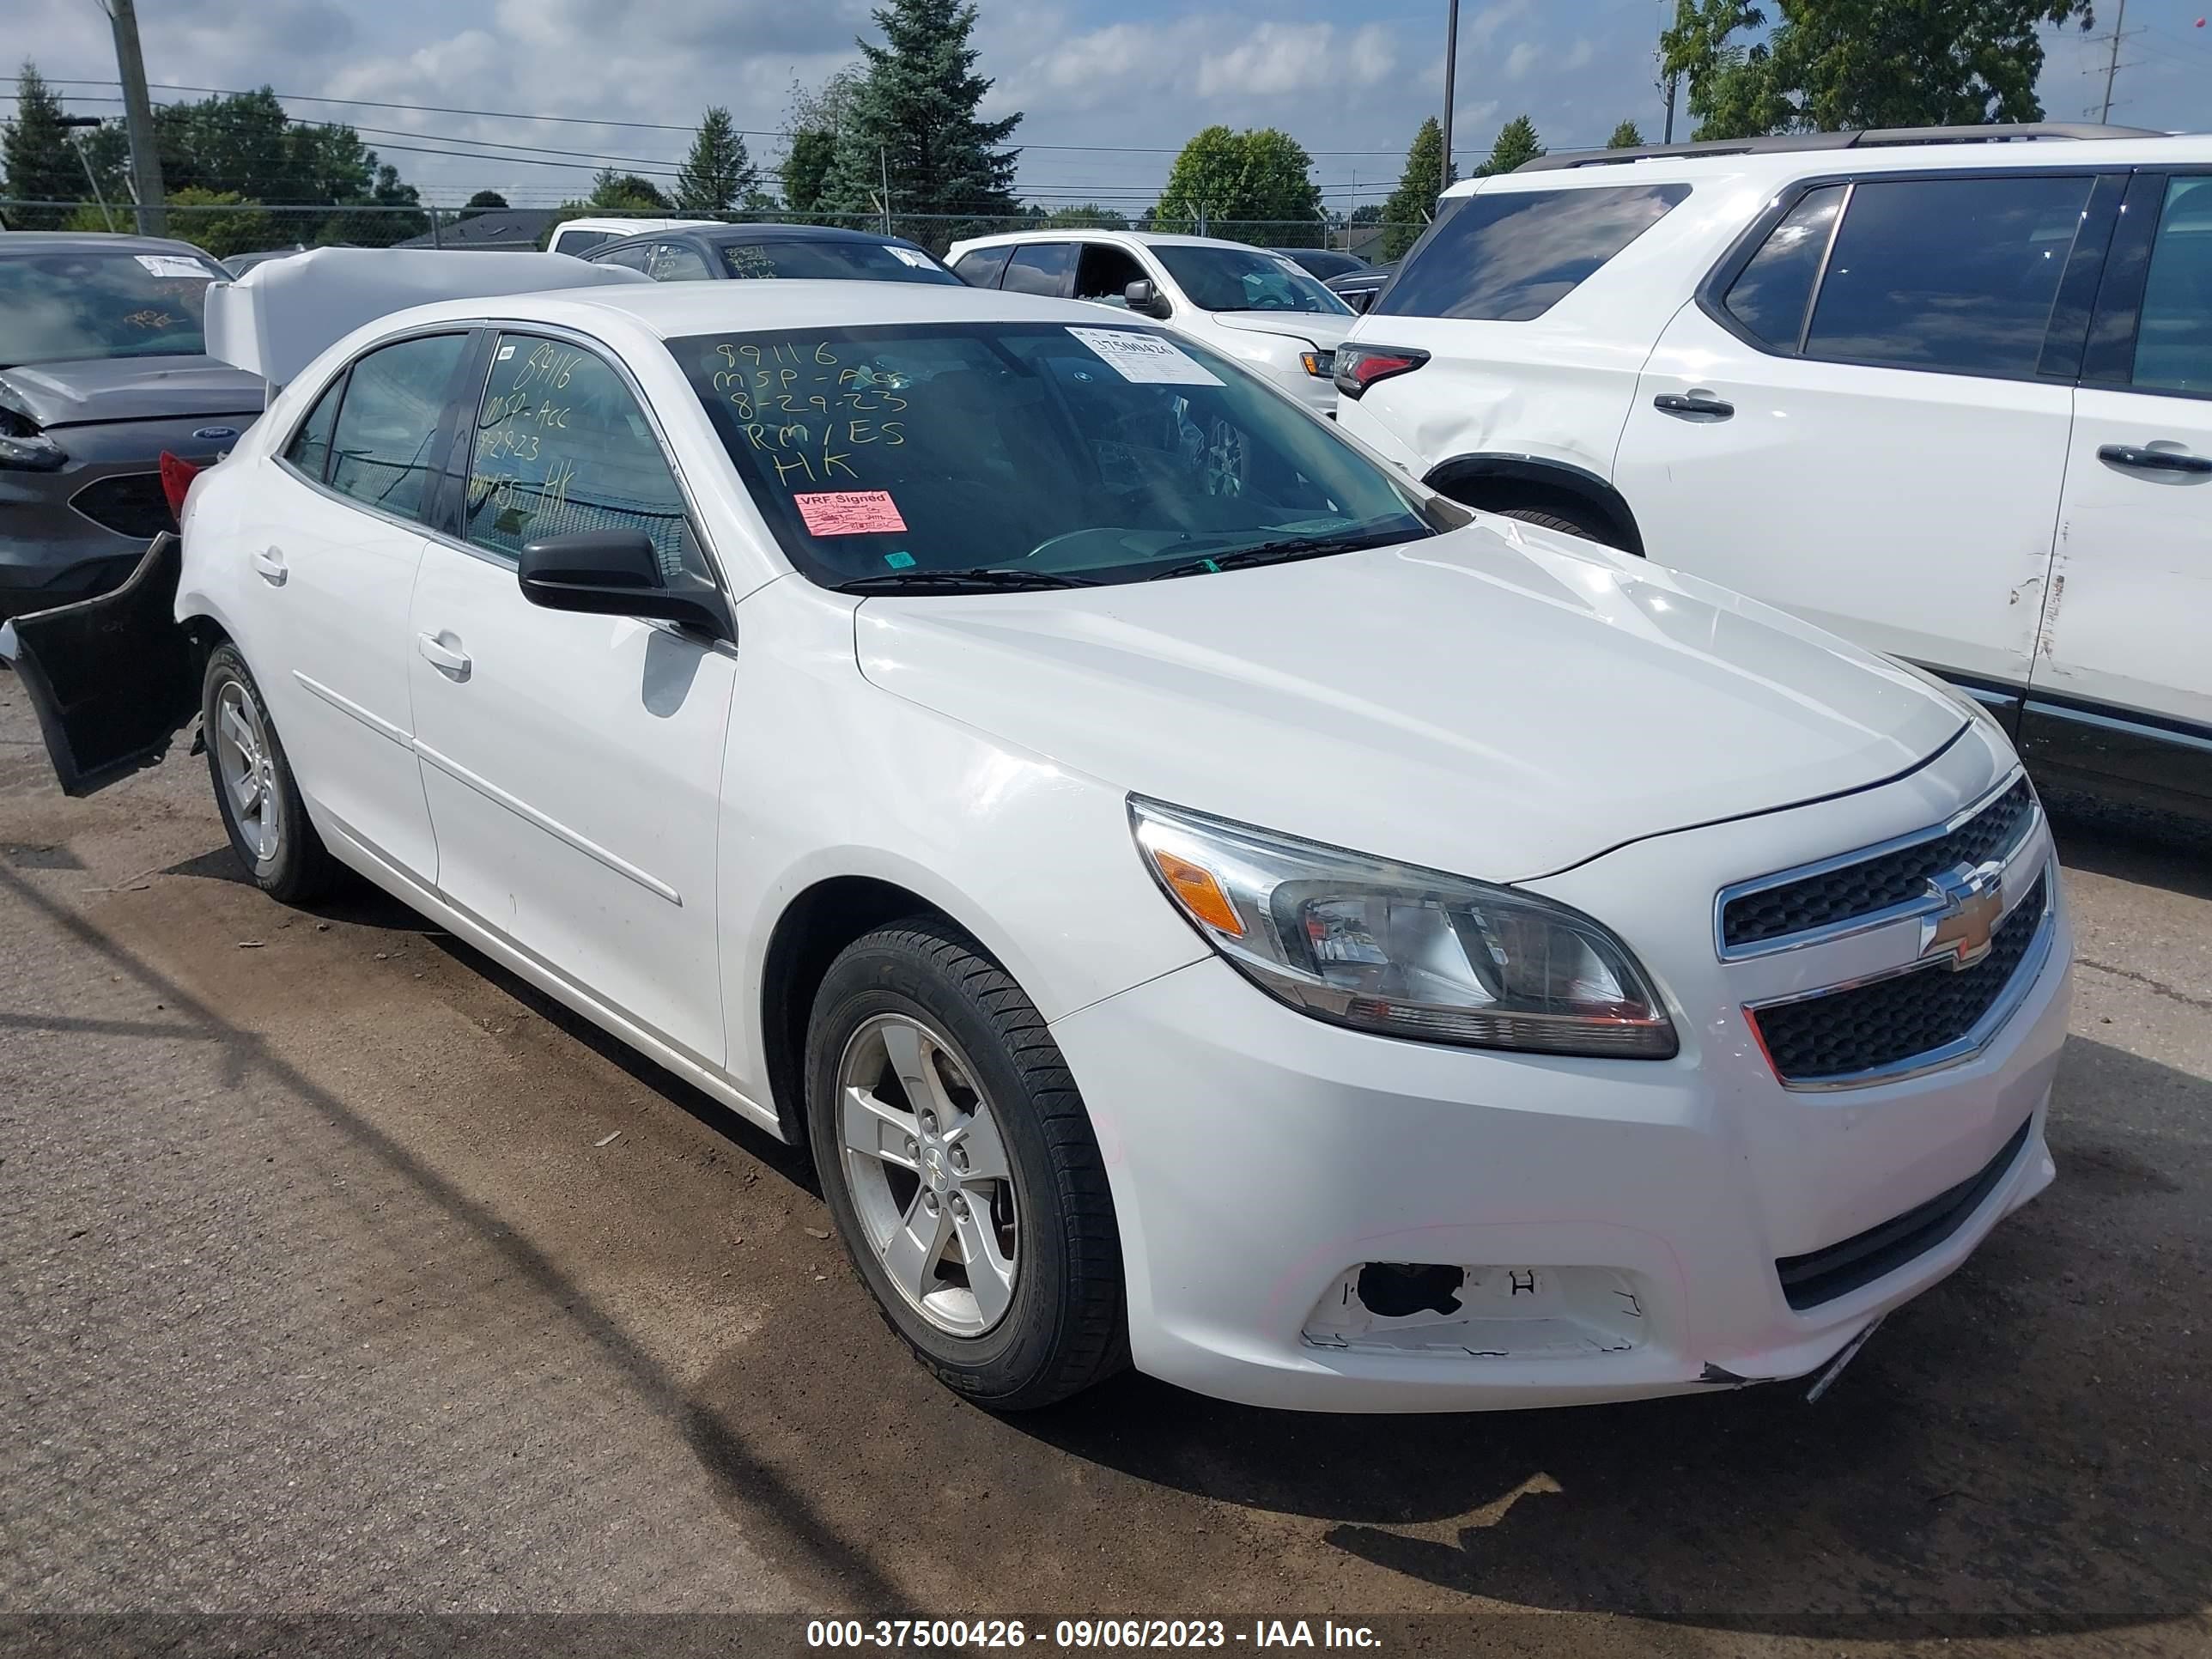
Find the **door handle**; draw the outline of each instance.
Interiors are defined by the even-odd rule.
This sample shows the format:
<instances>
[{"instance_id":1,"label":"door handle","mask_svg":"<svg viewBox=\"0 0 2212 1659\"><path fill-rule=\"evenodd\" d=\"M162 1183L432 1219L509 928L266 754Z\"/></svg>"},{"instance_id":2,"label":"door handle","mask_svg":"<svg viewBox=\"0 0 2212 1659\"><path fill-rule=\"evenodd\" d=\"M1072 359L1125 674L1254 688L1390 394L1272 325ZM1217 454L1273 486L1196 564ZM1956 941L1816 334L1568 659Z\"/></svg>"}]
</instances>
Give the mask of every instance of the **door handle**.
<instances>
[{"instance_id":1,"label":"door handle","mask_svg":"<svg viewBox=\"0 0 2212 1659\"><path fill-rule=\"evenodd\" d=\"M2100 447L2097 453L2100 459L2113 465L2136 470L2194 474L2212 474L2212 459L2187 453L2117 444Z\"/></svg>"},{"instance_id":2,"label":"door handle","mask_svg":"<svg viewBox=\"0 0 2212 1659\"><path fill-rule=\"evenodd\" d=\"M1731 403L1703 393L1680 394L1662 393L1653 398L1654 407L1663 412L1687 418L1721 421L1732 417L1735 409Z\"/></svg>"},{"instance_id":3,"label":"door handle","mask_svg":"<svg viewBox=\"0 0 2212 1659\"><path fill-rule=\"evenodd\" d=\"M471 657L456 643L448 643L446 638L426 632L418 633L418 647L422 656L434 666L458 679L466 679L473 662Z\"/></svg>"},{"instance_id":4,"label":"door handle","mask_svg":"<svg viewBox=\"0 0 2212 1659\"><path fill-rule=\"evenodd\" d=\"M289 573L285 562L280 550L273 547L253 552L250 558L256 573L272 586L280 586L285 584Z\"/></svg>"}]
</instances>

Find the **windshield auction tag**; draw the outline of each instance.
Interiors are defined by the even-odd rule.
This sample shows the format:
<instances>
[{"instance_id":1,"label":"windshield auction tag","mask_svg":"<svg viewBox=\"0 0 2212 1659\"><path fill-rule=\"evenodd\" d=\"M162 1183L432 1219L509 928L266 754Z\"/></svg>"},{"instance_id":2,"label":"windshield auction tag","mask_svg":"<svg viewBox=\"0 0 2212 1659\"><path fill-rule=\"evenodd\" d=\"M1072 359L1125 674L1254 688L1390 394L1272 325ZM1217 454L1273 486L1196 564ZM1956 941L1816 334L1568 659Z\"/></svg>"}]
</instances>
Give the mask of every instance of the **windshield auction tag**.
<instances>
[{"instance_id":1,"label":"windshield auction tag","mask_svg":"<svg viewBox=\"0 0 2212 1659\"><path fill-rule=\"evenodd\" d=\"M159 277L184 277L205 278L210 275L208 268L198 260L185 257L155 254L136 256L138 263L151 275Z\"/></svg>"},{"instance_id":2,"label":"windshield auction tag","mask_svg":"<svg viewBox=\"0 0 2212 1659\"><path fill-rule=\"evenodd\" d=\"M904 532L908 528L890 493L880 490L858 490L794 495L792 499L799 512L808 533L818 538L844 535Z\"/></svg>"},{"instance_id":3,"label":"windshield auction tag","mask_svg":"<svg viewBox=\"0 0 2212 1659\"><path fill-rule=\"evenodd\" d=\"M926 255L915 250L887 244L886 250L896 258L910 266L921 269L929 269L933 263Z\"/></svg>"},{"instance_id":4,"label":"windshield auction tag","mask_svg":"<svg viewBox=\"0 0 2212 1659\"><path fill-rule=\"evenodd\" d=\"M1112 367L1123 379L1135 383L1220 386L1224 382L1170 341L1158 335L1122 330L1072 327L1067 331Z\"/></svg>"}]
</instances>

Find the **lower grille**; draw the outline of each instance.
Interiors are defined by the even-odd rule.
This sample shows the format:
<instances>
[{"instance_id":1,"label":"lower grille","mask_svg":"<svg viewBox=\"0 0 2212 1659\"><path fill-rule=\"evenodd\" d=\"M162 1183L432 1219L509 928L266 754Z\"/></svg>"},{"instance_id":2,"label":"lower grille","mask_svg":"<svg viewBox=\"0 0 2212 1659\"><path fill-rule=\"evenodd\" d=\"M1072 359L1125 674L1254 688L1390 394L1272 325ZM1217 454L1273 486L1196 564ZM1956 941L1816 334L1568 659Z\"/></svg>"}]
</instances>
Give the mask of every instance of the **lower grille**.
<instances>
[{"instance_id":1,"label":"lower grille","mask_svg":"<svg viewBox=\"0 0 2212 1659\"><path fill-rule=\"evenodd\" d=\"M1819 1084L1907 1062L1963 1040L2001 1000L2027 954L2045 910L2050 878L2046 872L1994 934L1988 956L1971 968L1954 972L1937 965L1841 990L1756 1010L1751 1016L1777 1075L1785 1084Z\"/></svg>"},{"instance_id":2,"label":"lower grille","mask_svg":"<svg viewBox=\"0 0 2212 1659\"><path fill-rule=\"evenodd\" d=\"M2032 1119L2023 1122L1996 1155L1973 1176L1899 1216L1820 1250L1776 1261L1776 1266L1787 1303L1801 1312L1842 1297L1909 1263L1948 1240L1984 1200L2014 1164L2028 1137Z\"/></svg>"},{"instance_id":3,"label":"lower grille","mask_svg":"<svg viewBox=\"0 0 2212 1659\"><path fill-rule=\"evenodd\" d=\"M117 534L146 541L164 532L173 532L177 528L157 472L109 476L88 483L71 498L70 505L83 515Z\"/></svg>"}]
</instances>

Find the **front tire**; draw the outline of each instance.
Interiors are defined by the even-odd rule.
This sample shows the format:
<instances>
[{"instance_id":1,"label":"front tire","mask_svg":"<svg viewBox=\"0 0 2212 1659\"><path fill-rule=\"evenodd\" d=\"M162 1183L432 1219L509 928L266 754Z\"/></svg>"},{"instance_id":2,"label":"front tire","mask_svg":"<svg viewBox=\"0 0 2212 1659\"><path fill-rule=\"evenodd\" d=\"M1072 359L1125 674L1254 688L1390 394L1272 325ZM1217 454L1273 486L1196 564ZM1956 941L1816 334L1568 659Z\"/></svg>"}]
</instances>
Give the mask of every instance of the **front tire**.
<instances>
[{"instance_id":1,"label":"front tire","mask_svg":"<svg viewBox=\"0 0 2212 1659\"><path fill-rule=\"evenodd\" d=\"M1003 1412L1042 1407L1080 1391L1121 1367L1126 1351L1120 1244L1100 1153L1080 1097L1043 1020L1020 988L966 935L936 916L917 916L863 937L835 959L817 993L808 1034L807 1107L812 1151L825 1199L853 1261L888 1322L939 1381L976 1404Z\"/></svg>"},{"instance_id":2,"label":"front tire","mask_svg":"<svg viewBox=\"0 0 2212 1659\"><path fill-rule=\"evenodd\" d=\"M235 647L225 641L210 653L203 681L203 730L213 790L234 853L256 884L282 902L298 905L328 891L339 871L308 817L280 740L252 676Z\"/></svg>"},{"instance_id":3,"label":"front tire","mask_svg":"<svg viewBox=\"0 0 2212 1659\"><path fill-rule=\"evenodd\" d=\"M1598 543L1607 547L1620 549L1620 538L1593 515L1580 517L1561 511L1527 507L1512 507L1497 509L1499 515L1521 520L1557 532Z\"/></svg>"}]
</instances>

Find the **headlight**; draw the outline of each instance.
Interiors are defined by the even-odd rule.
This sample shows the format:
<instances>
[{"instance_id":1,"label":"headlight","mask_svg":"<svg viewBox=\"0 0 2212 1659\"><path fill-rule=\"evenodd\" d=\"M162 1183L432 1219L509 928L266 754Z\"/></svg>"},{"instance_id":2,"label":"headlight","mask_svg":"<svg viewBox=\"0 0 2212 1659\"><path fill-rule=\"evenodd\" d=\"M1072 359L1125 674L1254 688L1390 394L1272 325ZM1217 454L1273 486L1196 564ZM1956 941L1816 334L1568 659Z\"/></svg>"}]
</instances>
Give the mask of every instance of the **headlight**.
<instances>
[{"instance_id":1,"label":"headlight","mask_svg":"<svg viewBox=\"0 0 2212 1659\"><path fill-rule=\"evenodd\" d=\"M1315 1017L1378 1033L1409 1038L1557 1054L1663 1060L1677 1053L1676 1037L1656 993L1625 945L1589 918L1529 894L1279 836L1133 797L1129 805L1135 839L1164 891L1214 949L1269 994Z\"/></svg>"},{"instance_id":2,"label":"headlight","mask_svg":"<svg viewBox=\"0 0 2212 1659\"><path fill-rule=\"evenodd\" d=\"M37 471L54 471L66 464L66 453L27 416L4 405L0 405L0 468Z\"/></svg>"},{"instance_id":3,"label":"headlight","mask_svg":"<svg viewBox=\"0 0 2212 1659\"><path fill-rule=\"evenodd\" d=\"M1326 379L1333 377L1334 370L1334 355L1333 351L1309 351L1300 353L1300 363L1310 376Z\"/></svg>"}]
</instances>

